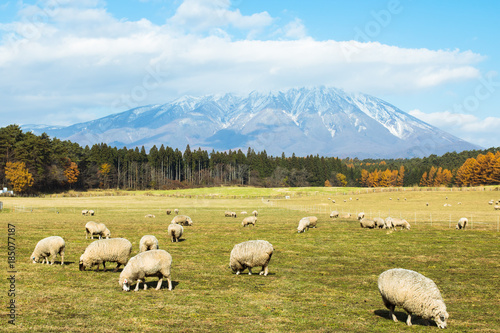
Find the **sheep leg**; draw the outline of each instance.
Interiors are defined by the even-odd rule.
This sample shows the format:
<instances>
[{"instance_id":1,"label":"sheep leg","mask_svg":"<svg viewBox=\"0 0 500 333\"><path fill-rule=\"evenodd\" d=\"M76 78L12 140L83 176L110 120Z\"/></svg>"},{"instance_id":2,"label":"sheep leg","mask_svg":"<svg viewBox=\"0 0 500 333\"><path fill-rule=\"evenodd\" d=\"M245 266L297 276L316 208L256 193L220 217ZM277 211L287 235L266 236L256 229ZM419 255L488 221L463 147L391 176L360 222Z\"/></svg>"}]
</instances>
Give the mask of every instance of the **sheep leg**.
<instances>
[{"instance_id":1,"label":"sheep leg","mask_svg":"<svg viewBox=\"0 0 500 333\"><path fill-rule=\"evenodd\" d=\"M51 253L50 257L51 255L51 263L49 264L53 265L55 260L56 254L56 253L51 254L53 253Z\"/></svg>"},{"instance_id":2,"label":"sheep leg","mask_svg":"<svg viewBox=\"0 0 500 333\"><path fill-rule=\"evenodd\" d=\"M148 288L144 277L143 283L144 285L143 289L146 290L148 289L146 288Z\"/></svg>"},{"instance_id":3,"label":"sheep leg","mask_svg":"<svg viewBox=\"0 0 500 333\"><path fill-rule=\"evenodd\" d=\"M407 321L406 322L408 326L412 326L411 319L411 315L412 314L408 313Z\"/></svg>"},{"instance_id":4,"label":"sheep leg","mask_svg":"<svg viewBox=\"0 0 500 333\"><path fill-rule=\"evenodd\" d=\"M239 275L240 274L240 270L237 270L236 275Z\"/></svg>"},{"instance_id":5,"label":"sheep leg","mask_svg":"<svg viewBox=\"0 0 500 333\"><path fill-rule=\"evenodd\" d=\"M62 251L60 252L61 260L61 265L65 264L64 263L64 251Z\"/></svg>"},{"instance_id":6,"label":"sheep leg","mask_svg":"<svg viewBox=\"0 0 500 333\"><path fill-rule=\"evenodd\" d=\"M139 290L139 286L140 282L143 282L139 279L137 280L136 289L135 287L134 291L138 291Z\"/></svg>"},{"instance_id":7,"label":"sheep leg","mask_svg":"<svg viewBox=\"0 0 500 333\"><path fill-rule=\"evenodd\" d=\"M252 267L248 267L249 272L248 275L252 275L251 268Z\"/></svg>"},{"instance_id":8,"label":"sheep leg","mask_svg":"<svg viewBox=\"0 0 500 333\"><path fill-rule=\"evenodd\" d=\"M170 290L171 292L172 288L172 282L170 277L167 277L168 286L168 290Z\"/></svg>"},{"instance_id":9,"label":"sheep leg","mask_svg":"<svg viewBox=\"0 0 500 333\"><path fill-rule=\"evenodd\" d=\"M268 274L268 266L266 265L267 266L263 266L261 271L260 274L261 275L267 276Z\"/></svg>"},{"instance_id":10,"label":"sheep leg","mask_svg":"<svg viewBox=\"0 0 500 333\"><path fill-rule=\"evenodd\" d=\"M156 287L156 290L160 290L162 285L163 277L160 277L158 281L158 283Z\"/></svg>"},{"instance_id":11,"label":"sheep leg","mask_svg":"<svg viewBox=\"0 0 500 333\"><path fill-rule=\"evenodd\" d=\"M119 268L119 266L122 264L118 263L117 264L117 265L115 269L114 268L113 272L117 272Z\"/></svg>"}]
</instances>

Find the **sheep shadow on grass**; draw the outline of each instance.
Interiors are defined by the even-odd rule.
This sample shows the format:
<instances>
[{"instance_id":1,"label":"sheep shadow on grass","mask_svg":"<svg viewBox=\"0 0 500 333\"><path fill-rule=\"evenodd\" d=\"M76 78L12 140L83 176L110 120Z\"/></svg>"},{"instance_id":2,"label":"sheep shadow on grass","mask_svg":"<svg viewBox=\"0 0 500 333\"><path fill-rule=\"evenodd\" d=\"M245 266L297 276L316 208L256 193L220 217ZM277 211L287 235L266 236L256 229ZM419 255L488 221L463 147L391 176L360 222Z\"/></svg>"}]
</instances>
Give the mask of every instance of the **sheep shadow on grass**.
<instances>
[{"instance_id":1,"label":"sheep shadow on grass","mask_svg":"<svg viewBox=\"0 0 500 333\"><path fill-rule=\"evenodd\" d=\"M427 326L437 326L434 321L424 319L416 315L412 315L412 324L414 325ZM392 318L390 314L389 310L376 310L375 309L374 314L378 316L392 321ZM406 321L408 316L406 312L398 311L394 312L398 321L404 323L402 324L406 325Z\"/></svg>"},{"instance_id":2,"label":"sheep shadow on grass","mask_svg":"<svg viewBox=\"0 0 500 333\"><path fill-rule=\"evenodd\" d=\"M147 290L153 290L157 287L158 281L158 280L151 277L146 283L147 287ZM164 290L164 289L168 291L168 283L166 279L163 279L162 284L160 290ZM175 281L172 280L172 290L176 289L176 286L179 285L179 282ZM131 286L131 291L136 288L136 284L135 284ZM140 286L139 291L143 290L143 283L141 283Z\"/></svg>"}]
</instances>

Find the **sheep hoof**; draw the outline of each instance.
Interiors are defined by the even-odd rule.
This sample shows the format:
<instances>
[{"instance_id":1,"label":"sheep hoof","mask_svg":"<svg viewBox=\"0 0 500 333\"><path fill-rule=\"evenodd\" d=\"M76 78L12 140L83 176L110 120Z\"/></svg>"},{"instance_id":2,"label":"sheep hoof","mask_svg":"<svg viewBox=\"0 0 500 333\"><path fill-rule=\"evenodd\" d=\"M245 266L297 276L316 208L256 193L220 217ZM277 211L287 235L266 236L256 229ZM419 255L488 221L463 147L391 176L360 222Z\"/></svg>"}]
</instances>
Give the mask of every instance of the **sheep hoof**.
<instances>
[{"instance_id":1,"label":"sheep hoof","mask_svg":"<svg viewBox=\"0 0 500 333\"><path fill-rule=\"evenodd\" d=\"M238 271L237 270L236 275L239 275L240 273L240 271Z\"/></svg>"}]
</instances>

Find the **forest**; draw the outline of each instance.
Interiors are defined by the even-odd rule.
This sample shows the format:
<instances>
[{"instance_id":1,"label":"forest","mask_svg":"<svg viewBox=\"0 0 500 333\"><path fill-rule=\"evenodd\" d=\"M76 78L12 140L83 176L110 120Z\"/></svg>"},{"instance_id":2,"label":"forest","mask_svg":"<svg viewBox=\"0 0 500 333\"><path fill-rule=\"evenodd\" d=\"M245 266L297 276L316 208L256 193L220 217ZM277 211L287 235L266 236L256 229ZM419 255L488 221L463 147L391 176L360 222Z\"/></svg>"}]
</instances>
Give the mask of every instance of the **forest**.
<instances>
[{"instance_id":1,"label":"forest","mask_svg":"<svg viewBox=\"0 0 500 333\"><path fill-rule=\"evenodd\" d=\"M191 149L189 145L182 151L163 145L159 147L154 146L148 151L144 148L116 148L103 143L82 147L78 143L51 138L46 134L36 135L30 132L24 133L17 124L0 128L0 184L11 189L17 194L53 193L61 191L116 188L128 190L161 189L170 189L232 185L268 187L343 186L381 187L398 186L470 186L500 184L500 148L448 153L441 156L431 155L424 158L398 159L387 159L383 160L313 156L270 156L264 151L256 152L250 147L245 153L240 150L222 152Z\"/></svg>"}]
</instances>

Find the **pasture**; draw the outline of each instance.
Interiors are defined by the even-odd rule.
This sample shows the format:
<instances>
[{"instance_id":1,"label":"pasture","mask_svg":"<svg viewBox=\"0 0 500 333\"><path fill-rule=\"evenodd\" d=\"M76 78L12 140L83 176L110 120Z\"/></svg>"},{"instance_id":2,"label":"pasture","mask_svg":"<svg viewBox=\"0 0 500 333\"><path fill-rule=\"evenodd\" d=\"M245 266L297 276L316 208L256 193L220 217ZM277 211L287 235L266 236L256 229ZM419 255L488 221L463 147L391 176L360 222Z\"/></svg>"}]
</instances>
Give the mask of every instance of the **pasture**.
<instances>
[{"instance_id":1,"label":"pasture","mask_svg":"<svg viewBox=\"0 0 500 333\"><path fill-rule=\"evenodd\" d=\"M210 189L169 192L117 193L110 195L55 196L42 198L1 198L5 208L0 214L4 232L0 246L3 259L7 251L7 223L15 225L16 259L16 332L156 332L160 331L199 332L376 332L399 331L437 332L437 326L424 326L424 321L415 318L413 327L405 326L406 312L396 307L397 323L391 320L377 289L377 276L386 269L400 267L415 270L434 280L441 291L449 313L448 330L454 332L500 332L500 233L498 229L499 212L486 202L500 199L499 191L443 192L421 191L343 194L343 189L250 189L220 188ZM107 264L107 272L78 271L79 258L91 240L86 240L84 225L90 220L105 223L113 237L125 237L133 243L132 256L138 252L140 238L146 234L156 235L161 246L173 256L172 272L173 290L168 292L165 280L161 291L155 291L156 278L148 278L148 291L122 292L118 284L119 273L113 273L114 263ZM264 239L273 244L275 251L270 263L268 277L258 276L260 267L253 270L254 275L234 275L228 267L230 251L235 244L252 239ZM66 242L65 263L62 267L58 256L54 265L31 264L29 257L38 240L52 235L62 236ZM362 210L370 217L404 217L411 223L411 231L373 230L360 228L355 215ZM192 218L194 225L185 229L180 243L171 243L166 231L173 216L164 214L167 208L179 210ZM237 212L259 210L257 226L241 227L242 215L235 218L223 217L226 209ZM0 331L14 330L8 323L8 286L3 282ZM318 227L300 235L296 231L299 218L314 214L319 218ZM472 227L462 231L455 230L456 221L463 216L473 219ZM329 214L332 209L353 214L351 219L330 219ZM96 216L81 216L81 209L95 209ZM154 214L156 218L145 218L145 214ZM3 281L8 276L4 268Z\"/></svg>"}]
</instances>

